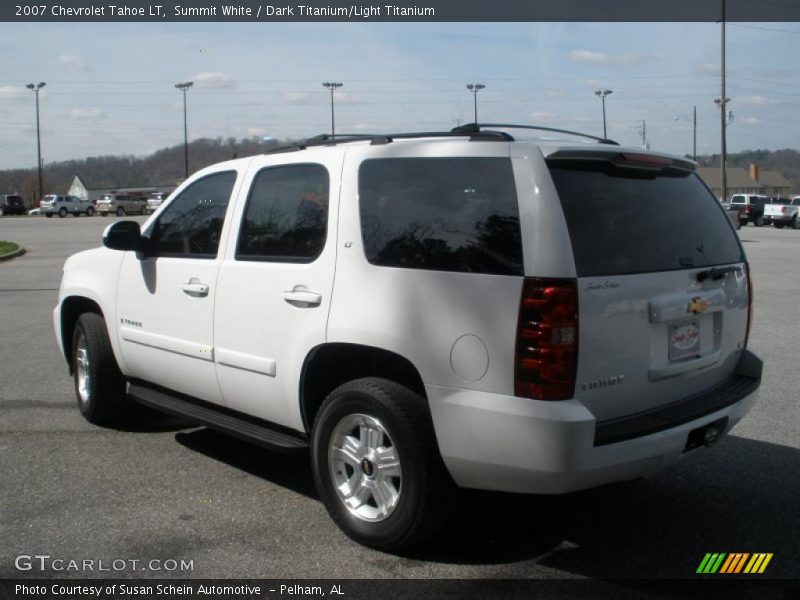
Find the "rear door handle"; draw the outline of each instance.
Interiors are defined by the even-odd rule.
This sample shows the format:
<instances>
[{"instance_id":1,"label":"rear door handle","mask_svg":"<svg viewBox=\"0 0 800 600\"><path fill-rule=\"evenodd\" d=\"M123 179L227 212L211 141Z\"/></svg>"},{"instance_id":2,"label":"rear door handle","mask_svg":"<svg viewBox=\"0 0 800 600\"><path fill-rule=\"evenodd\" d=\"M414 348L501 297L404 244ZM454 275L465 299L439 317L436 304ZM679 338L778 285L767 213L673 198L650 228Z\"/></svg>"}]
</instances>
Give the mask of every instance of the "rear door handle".
<instances>
[{"instance_id":1,"label":"rear door handle","mask_svg":"<svg viewBox=\"0 0 800 600\"><path fill-rule=\"evenodd\" d=\"M208 295L209 291L209 287L207 284L200 282L195 279L190 280L182 285L182 289L184 293L190 296L197 297L204 297Z\"/></svg>"},{"instance_id":2,"label":"rear door handle","mask_svg":"<svg viewBox=\"0 0 800 600\"><path fill-rule=\"evenodd\" d=\"M283 298L288 303L301 308L320 306L322 298L321 294L304 290L295 290L288 290L283 292Z\"/></svg>"}]
</instances>

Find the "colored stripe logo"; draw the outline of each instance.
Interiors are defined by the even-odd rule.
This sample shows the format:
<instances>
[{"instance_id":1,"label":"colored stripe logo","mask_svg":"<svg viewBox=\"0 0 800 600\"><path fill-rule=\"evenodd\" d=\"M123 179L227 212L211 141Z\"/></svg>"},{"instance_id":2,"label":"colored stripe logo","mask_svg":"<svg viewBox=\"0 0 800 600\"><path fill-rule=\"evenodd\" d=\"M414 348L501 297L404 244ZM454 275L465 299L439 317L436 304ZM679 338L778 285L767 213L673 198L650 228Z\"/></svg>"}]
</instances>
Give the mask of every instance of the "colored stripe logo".
<instances>
[{"instance_id":1,"label":"colored stripe logo","mask_svg":"<svg viewBox=\"0 0 800 600\"><path fill-rule=\"evenodd\" d=\"M696 573L701 574L759 574L764 573L767 566L773 557L773 553L706 553L703 559L697 569Z\"/></svg>"}]
</instances>

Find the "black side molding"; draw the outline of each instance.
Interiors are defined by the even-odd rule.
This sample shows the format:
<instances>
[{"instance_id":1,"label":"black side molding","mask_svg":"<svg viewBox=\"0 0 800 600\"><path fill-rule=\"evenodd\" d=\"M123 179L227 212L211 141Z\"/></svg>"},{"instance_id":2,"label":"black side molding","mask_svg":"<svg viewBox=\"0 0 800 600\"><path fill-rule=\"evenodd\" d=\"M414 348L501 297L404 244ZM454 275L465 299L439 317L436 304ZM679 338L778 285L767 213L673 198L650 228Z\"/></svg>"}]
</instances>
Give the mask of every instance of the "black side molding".
<instances>
[{"instance_id":1,"label":"black side molding","mask_svg":"<svg viewBox=\"0 0 800 600\"><path fill-rule=\"evenodd\" d=\"M195 420L213 429L268 448L283 452L307 451L309 444L303 435L277 425L220 407L200 401L139 381L130 382L128 394L132 400L159 411Z\"/></svg>"},{"instance_id":2,"label":"black side molding","mask_svg":"<svg viewBox=\"0 0 800 600\"><path fill-rule=\"evenodd\" d=\"M733 378L720 385L696 395L690 396L673 403L648 411L596 423L594 446L602 446L640 437L675 427L720 410L736 403L757 390L761 382L763 363L756 355L744 349Z\"/></svg>"}]
</instances>

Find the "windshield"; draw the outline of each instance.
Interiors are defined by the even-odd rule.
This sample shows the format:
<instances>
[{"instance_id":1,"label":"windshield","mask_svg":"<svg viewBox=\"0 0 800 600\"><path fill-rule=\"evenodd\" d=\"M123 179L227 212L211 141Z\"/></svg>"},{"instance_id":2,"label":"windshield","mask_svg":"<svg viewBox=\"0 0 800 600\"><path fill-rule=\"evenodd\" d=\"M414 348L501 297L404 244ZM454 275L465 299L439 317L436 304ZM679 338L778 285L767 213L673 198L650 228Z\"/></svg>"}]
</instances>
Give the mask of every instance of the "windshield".
<instances>
[{"instance_id":1,"label":"windshield","mask_svg":"<svg viewBox=\"0 0 800 600\"><path fill-rule=\"evenodd\" d=\"M616 275L673 270L740 262L744 259L736 234L715 198L695 173L676 169L649 171L619 168L606 161L550 160L548 164L563 208L571 239L578 276Z\"/></svg>"}]
</instances>

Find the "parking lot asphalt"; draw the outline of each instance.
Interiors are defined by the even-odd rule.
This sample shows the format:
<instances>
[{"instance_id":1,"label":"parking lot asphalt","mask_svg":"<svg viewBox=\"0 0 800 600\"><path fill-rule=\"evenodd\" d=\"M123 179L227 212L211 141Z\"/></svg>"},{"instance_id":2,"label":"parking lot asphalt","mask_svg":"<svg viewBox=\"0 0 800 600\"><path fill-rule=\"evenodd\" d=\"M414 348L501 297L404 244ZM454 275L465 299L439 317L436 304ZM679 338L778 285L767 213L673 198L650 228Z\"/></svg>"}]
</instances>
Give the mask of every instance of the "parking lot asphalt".
<instances>
[{"instance_id":1,"label":"parking lot asphalt","mask_svg":"<svg viewBox=\"0 0 800 600\"><path fill-rule=\"evenodd\" d=\"M110 575L146 577L373 578L550 578L647 579L692 577L705 552L774 552L765 578L800 578L800 405L798 393L800 345L796 304L800 293L800 230L745 227L740 232L752 268L755 291L754 323L749 345L766 363L759 402L746 419L715 447L651 479L560 497L535 497L465 491L441 536L401 557L360 547L338 531L316 496L307 457L285 457L186 423L156 420L133 431L106 430L86 423L76 409L72 384L51 329L62 265L68 254L99 245L102 230L113 218L0 218L0 239L20 242L28 252L0 267L0 577L102 577L110 573L61 571L18 572L13 563L20 554L45 554L66 559L192 560L193 571L160 572L129 566Z\"/></svg>"}]
</instances>

